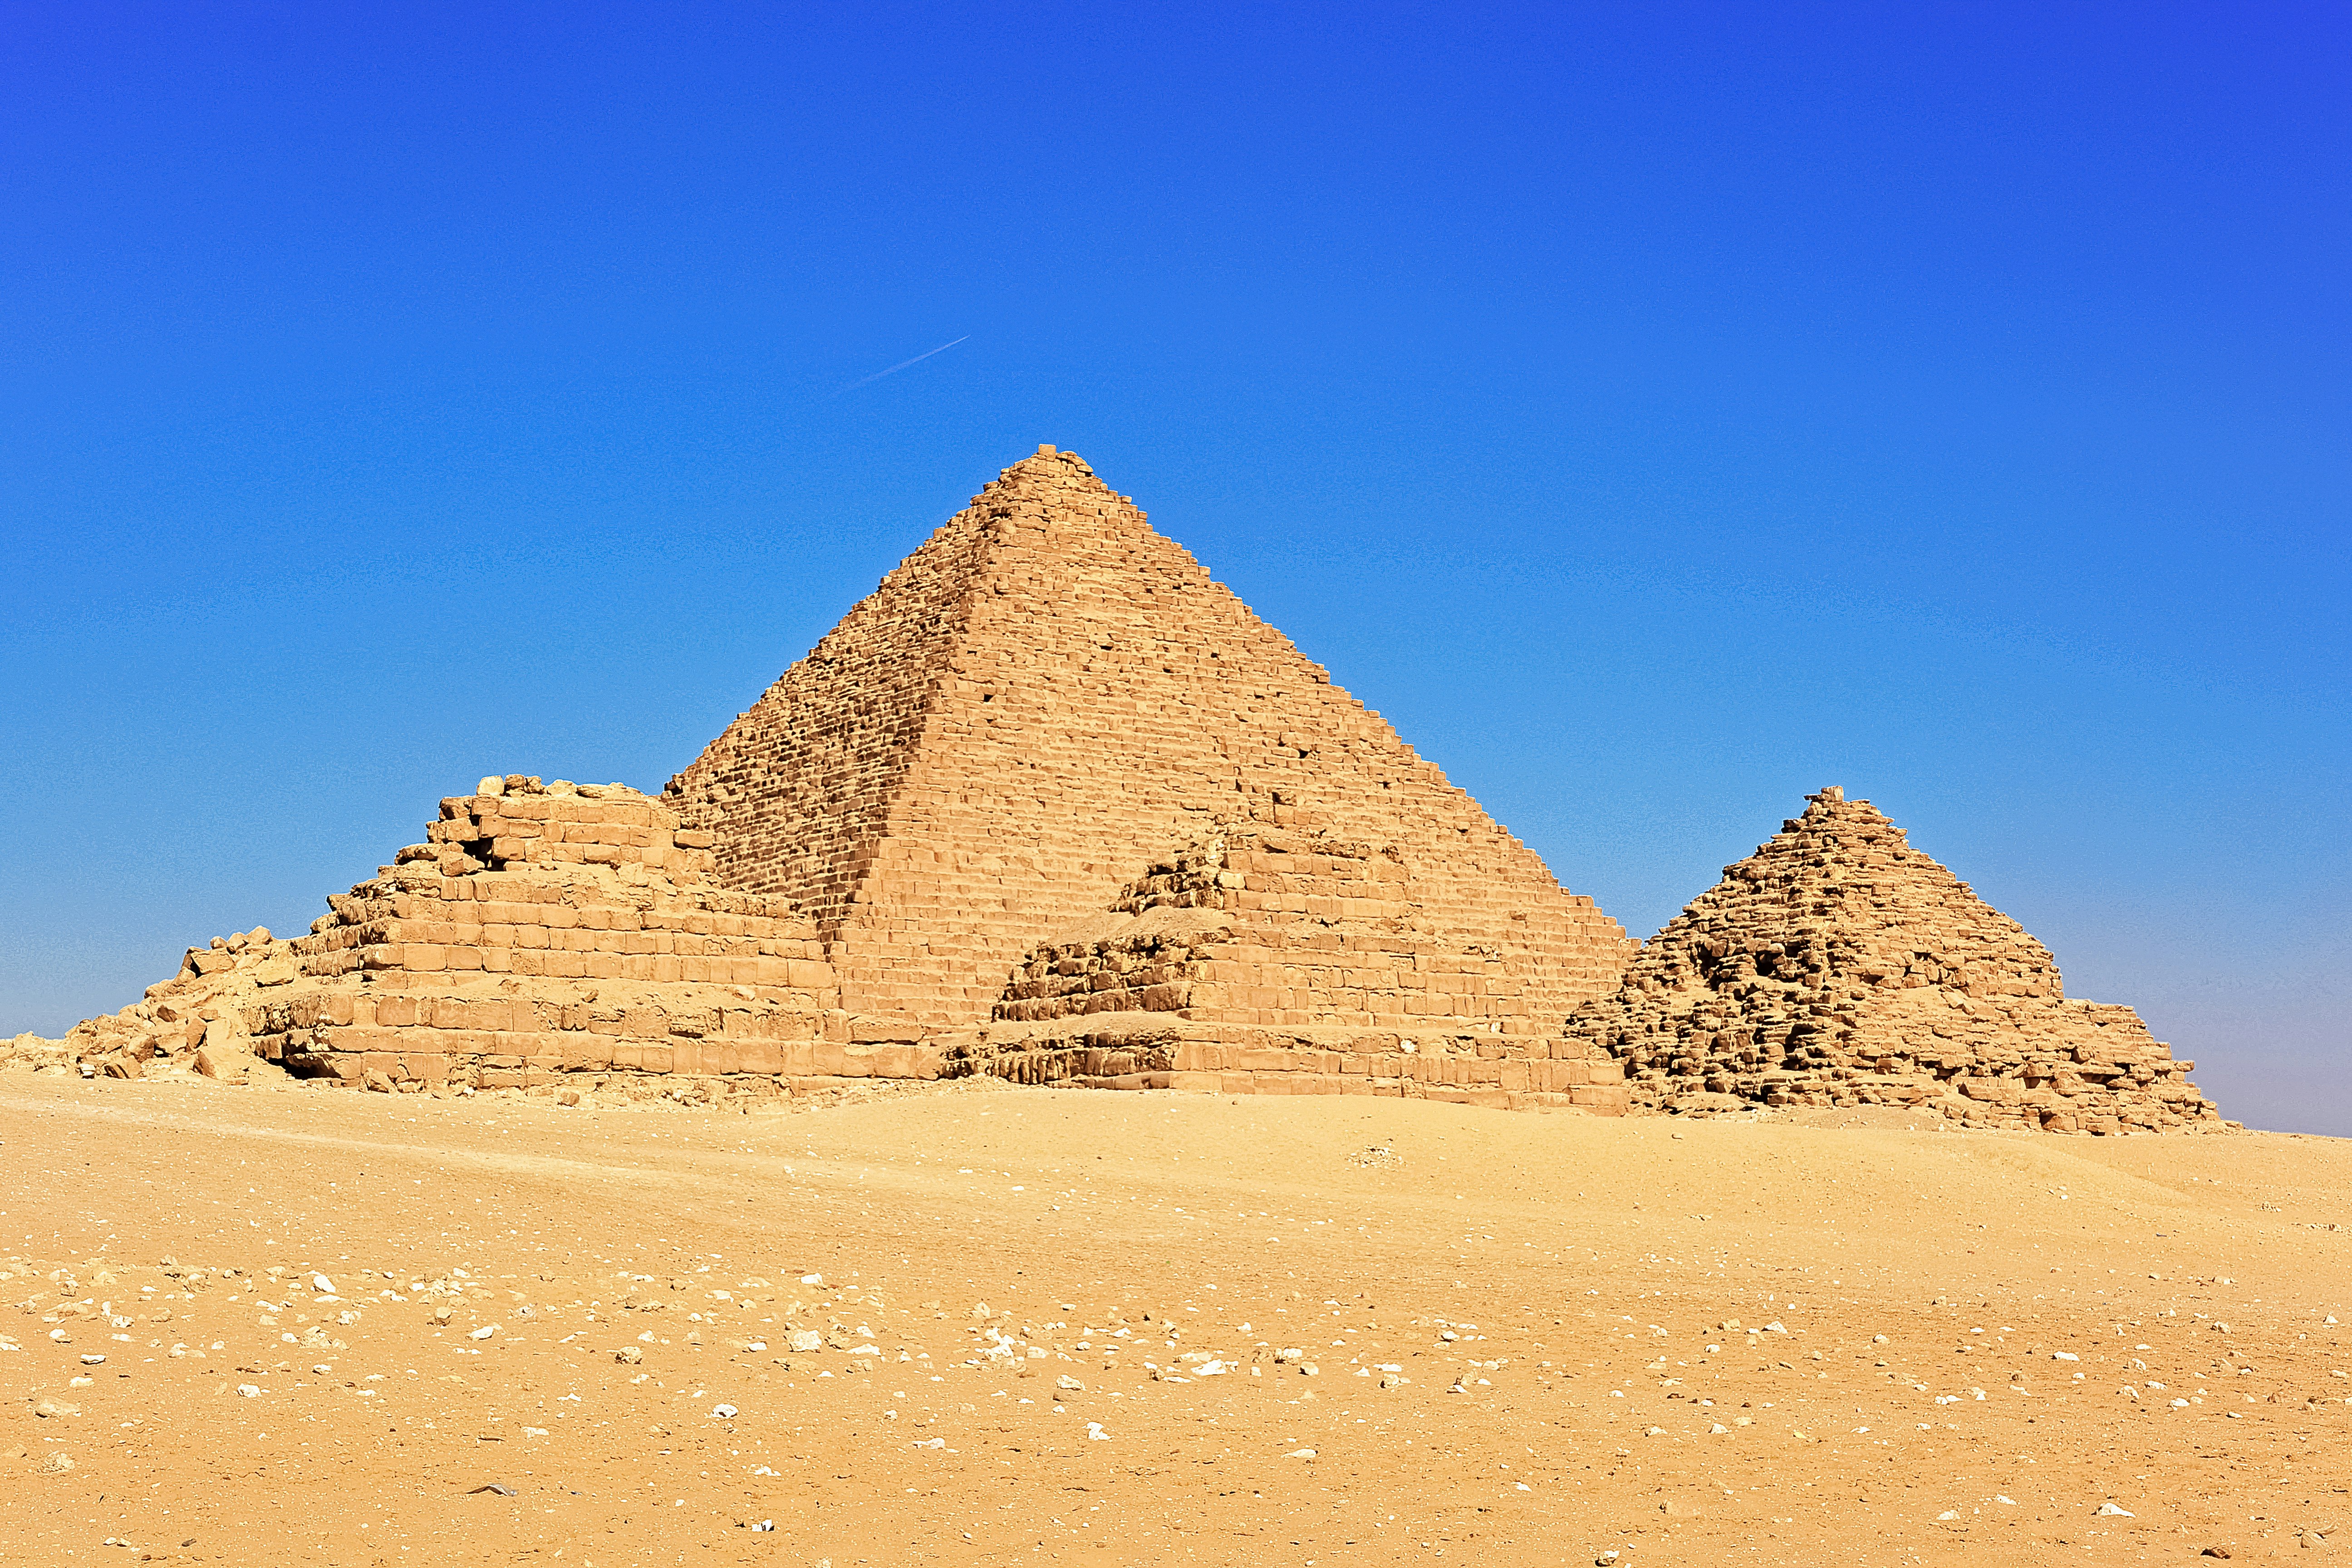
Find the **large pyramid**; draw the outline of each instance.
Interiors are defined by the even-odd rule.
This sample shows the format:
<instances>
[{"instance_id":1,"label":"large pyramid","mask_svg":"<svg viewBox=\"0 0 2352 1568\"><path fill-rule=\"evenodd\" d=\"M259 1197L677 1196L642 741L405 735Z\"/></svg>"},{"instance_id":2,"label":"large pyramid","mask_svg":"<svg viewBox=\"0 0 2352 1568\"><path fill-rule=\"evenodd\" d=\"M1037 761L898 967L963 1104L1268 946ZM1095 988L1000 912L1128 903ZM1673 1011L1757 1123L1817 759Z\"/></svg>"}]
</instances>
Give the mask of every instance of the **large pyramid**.
<instances>
[{"instance_id":1,"label":"large pyramid","mask_svg":"<svg viewBox=\"0 0 2352 1568\"><path fill-rule=\"evenodd\" d=\"M1458 965L1476 971L1477 995L1452 1011L1484 1031L1521 1036L1553 1034L1570 1008L1612 985L1633 948L1617 924L1559 886L1539 859L1228 591L1074 455L1045 447L1003 474L916 550L667 787L686 825L715 834L719 875L730 886L787 898L816 924L856 1039L928 1040L989 1023L1039 943L1110 908L1127 887L1194 847L1243 830L1358 844L1381 870L1380 897L1421 946L1383 959L1377 978L1330 991L1298 969L1258 970L1219 1005L1268 1022L1345 1021L1407 1011L1396 994Z\"/></svg>"},{"instance_id":2,"label":"large pyramid","mask_svg":"<svg viewBox=\"0 0 2352 1568\"><path fill-rule=\"evenodd\" d=\"M1933 860L1909 846L1902 831L1874 807L1832 788L1809 798L1807 810L1645 943L1615 992L1585 1005L1570 1019L1569 1030L1621 1059L1637 1108L1700 1109L1743 1102L1801 1106L1885 1104L1929 1108L1966 1123L2095 1134L2223 1126L2214 1107L2185 1079L2194 1063L2174 1060L2130 1008L2068 999L2050 950Z\"/></svg>"}]
</instances>

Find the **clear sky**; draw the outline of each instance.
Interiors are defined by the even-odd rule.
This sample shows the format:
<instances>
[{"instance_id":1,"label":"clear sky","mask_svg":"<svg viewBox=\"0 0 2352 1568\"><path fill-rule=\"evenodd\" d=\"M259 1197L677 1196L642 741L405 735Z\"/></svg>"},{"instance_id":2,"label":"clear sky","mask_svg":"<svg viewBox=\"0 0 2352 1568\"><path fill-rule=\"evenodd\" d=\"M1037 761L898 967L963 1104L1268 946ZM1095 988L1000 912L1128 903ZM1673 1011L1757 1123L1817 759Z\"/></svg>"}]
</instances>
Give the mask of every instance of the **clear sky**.
<instances>
[{"instance_id":1,"label":"clear sky","mask_svg":"<svg viewBox=\"0 0 2352 1568\"><path fill-rule=\"evenodd\" d=\"M2352 489L2352 16L2339 5L1602 6L112 5L0 4L0 771L15 807L0 848L0 1031L57 1031L173 972L182 946L259 923L296 932L485 771L659 785L1001 466L1048 441L1076 451L1637 936L1648 935L1828 782L1866 798L2054 949L2073 994L2137 1005L2232 1117L2352 1135L2347 506Z\"/></svg>"}]
</instances>

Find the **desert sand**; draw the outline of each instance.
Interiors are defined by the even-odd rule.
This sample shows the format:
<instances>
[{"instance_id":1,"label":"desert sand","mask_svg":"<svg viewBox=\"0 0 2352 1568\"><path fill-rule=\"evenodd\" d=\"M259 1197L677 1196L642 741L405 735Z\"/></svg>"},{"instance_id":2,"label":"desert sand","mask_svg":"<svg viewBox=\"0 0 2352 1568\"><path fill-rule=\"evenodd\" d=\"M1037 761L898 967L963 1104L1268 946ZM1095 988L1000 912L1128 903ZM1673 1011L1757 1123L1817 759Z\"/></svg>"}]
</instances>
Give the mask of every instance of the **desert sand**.
<instances>
[{"instance_id":1,"label":"desert sand","mask_svg":"<svg viewBox=\"0 0 2352 1568\"><path fill-rule=\"evenodd\" d=\"M2352 1142L2255 1134L2091 1139L1963 1129L1889 1109L1616 1120L1410 1101L895 1084L829 1109L595 1110L512 1092L459 1098L39 1075L0 1079L1 1562L236 1563L1185 1563L2193 1561L2204 1554L2319 1562L2351 1546Z\"/></svg>"}]
</instances>

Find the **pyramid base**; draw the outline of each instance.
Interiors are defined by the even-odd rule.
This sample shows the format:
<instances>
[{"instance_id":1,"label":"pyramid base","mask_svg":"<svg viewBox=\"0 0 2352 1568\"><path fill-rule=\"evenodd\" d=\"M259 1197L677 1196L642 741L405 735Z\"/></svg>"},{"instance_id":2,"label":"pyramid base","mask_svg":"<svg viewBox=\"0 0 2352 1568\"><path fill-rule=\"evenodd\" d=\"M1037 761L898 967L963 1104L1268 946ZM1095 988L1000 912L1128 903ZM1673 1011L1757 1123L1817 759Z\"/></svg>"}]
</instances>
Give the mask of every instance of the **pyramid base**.
<instances>
[{"instance_id":1,"label":"pyramid base","mask_svg":"<svg viewBox=\"0 0 2352 1568\"><path fill-rule=\"evenodd\" d=\"M1955 1125L1974 1128L2103 1136L2161 1133L2215 1133L2238 1130L2192 1091L2168 1098L2144 1093L2089 1092L2065 1096L2021 1078L1991 1075L1946 1079L1929 1073L1860 1074L1841 1078L1789 1071L1738 1080L1715 1080L1715 1088L1702 1088L1690 1078L1639 1075L1628 1083L1632 1113L1703 1116L1770 1111L1846 1110L1874 1107L1935 1115Z\"/></svg>"},{"instance_id":2,"label":"pyramid base","mask_svg":"<svg viewBox=\"0 0 2352 1568\"><path fill-rule=\"evenodd\" d=\"M944 1076L986 1075L1022 1084L1121 1090L1170 1090L1217 1094L1364 1095L1431 1100L1507 1109L1623 1115L1630 1102L1621 1066L1574 1042L1507 1040L1481 1031L1430 1031L1409 1037L1348 1025L1252 1026L1161 1012L1132 1011L1029 1022L997 1022L940 1038Z\"/></svg>"}]
</instances>

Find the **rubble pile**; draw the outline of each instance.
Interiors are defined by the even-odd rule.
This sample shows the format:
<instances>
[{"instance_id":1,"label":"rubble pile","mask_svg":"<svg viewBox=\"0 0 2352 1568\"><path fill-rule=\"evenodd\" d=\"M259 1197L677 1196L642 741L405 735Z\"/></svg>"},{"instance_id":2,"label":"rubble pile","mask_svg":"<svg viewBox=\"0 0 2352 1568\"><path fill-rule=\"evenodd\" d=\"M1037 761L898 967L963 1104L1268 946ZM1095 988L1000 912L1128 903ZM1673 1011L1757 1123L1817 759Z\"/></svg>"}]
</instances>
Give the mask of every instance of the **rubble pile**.
<instances>
[{"instance_id":1,"label":"rubble pile","mask_svg":"<svg viewBox=\"0 0 2352 1568\"><path fill-rule=\"evenodd\" d=\"M1568 1030L1622 1061L1636 1110L1714 1110L1743 1106L1898 1105L1929 1109L1966 1124L2095 1134L2223 1128L2218 1111L2186 1078L2194 1064L2174 1059L2130 1008L2068 998L2050 951L1907 840L1883 813L1833 787L1808 798L1807 810L1645 943L1615 991L1576 1010Z\"/></svg>"}]
</instances>

